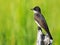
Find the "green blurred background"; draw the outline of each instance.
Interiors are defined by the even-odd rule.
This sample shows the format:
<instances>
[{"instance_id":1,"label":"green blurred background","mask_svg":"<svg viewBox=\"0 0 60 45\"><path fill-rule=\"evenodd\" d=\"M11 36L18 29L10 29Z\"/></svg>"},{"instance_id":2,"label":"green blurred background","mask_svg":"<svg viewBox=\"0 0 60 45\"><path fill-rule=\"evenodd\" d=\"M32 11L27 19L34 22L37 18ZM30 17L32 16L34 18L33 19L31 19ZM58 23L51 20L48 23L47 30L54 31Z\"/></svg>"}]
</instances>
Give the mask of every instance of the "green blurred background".
<instances>
[{"instance_id":1,"label":"green blurred background","mask_svg":"<svg viewBox=\"0 0 60 45\"><path fill-rule=\"evenodd\" d=\"M46 20L48 24L49 28L54 40L53 41L53 45L60 45L60 0L0 0L0 45L36 45L36 41L37 31L37 26L34 21L34 20L33 16L34 17L33 13L30 9L38 5L38 7L39 5L42 11L42 13L46 19Z\"/></svg>"}]
</instances>

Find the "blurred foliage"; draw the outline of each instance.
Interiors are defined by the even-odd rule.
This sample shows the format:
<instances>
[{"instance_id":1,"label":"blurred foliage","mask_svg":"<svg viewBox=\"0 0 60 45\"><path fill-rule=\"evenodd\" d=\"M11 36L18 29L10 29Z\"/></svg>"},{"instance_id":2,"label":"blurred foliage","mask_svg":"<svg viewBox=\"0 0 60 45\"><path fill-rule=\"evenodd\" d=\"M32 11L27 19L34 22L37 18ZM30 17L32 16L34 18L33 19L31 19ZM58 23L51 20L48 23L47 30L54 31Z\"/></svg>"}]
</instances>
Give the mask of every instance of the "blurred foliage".
<instances>
[{"instance_id":1,"label":"blurred foliage","mask_svg":"<svg viewBox=\"0 0 60 45\"><path fill-rule=\"evenodd\" d=\"M33 16L34 17L33 13L30 9L38 5L39 6L40 6L42 13L46 19L46 20L48 24L49 28L54 40L53 41L53 45L59 45L60 43L60 39L59 41L60 37L60 0L0 0L0 45L35 45L36 43L37 30L37 26L34 21L34 20Z\"/></svg>"}]
</instances>

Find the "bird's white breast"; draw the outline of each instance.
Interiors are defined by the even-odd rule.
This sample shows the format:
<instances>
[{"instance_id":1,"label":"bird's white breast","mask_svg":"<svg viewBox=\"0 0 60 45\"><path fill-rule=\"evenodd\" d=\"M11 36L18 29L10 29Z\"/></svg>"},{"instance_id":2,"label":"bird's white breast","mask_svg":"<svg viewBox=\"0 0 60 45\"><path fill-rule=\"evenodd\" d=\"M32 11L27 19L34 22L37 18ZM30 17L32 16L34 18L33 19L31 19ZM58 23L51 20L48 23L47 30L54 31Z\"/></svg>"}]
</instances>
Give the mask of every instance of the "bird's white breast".
<instances>
[{"instance_id":1,"label":"bird's white breast","mask_svg":"<svg viewBox=\"0 0 60 45\"><path fill-rule=\"evenodd\" d=\"M37 21L35 21L36 24L40 27L41 27Z\"/></svg>"}]
</instances>

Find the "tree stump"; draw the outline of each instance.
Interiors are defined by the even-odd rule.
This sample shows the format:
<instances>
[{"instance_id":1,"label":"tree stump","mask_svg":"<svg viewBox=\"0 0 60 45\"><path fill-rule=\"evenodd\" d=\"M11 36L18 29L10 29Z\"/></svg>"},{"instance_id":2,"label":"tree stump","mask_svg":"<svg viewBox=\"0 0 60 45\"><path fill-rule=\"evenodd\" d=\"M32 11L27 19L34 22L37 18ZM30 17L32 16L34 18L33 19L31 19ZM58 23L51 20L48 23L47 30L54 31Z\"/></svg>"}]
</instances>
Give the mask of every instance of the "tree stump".
<instances>
[{"instance_id":1,"label":"tree stump","mask_svg":"<svg viewBox=\"0 0 60 45\"><path fill-rule=\"evenodd\" d=\"M40 30L38 30L37 37L37 41L36 45L52 45L52 42L50 42L50 39L48 34L44 35L46 34L42 34L44 33Z\"/></svg>"}]
</instances>

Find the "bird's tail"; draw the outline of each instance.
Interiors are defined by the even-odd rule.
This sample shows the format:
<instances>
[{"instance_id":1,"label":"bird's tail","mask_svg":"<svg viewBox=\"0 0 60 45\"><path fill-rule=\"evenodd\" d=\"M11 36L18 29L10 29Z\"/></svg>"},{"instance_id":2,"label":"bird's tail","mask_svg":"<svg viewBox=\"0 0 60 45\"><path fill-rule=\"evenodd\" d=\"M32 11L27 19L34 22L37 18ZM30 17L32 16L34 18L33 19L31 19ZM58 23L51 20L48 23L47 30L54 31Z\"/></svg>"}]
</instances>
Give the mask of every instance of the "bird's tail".
<instances>
[{"instance_id":1,"label":"bird's tail","mask_svg":"<svg viewBox=\"0 0 60 45\"><path fill-rule=\"evenodd\" d=\"M50 29L46 30L46 31L50 38L51 39L53 40L52 36L49 30Z\"/></svg>"}]
</instances>

